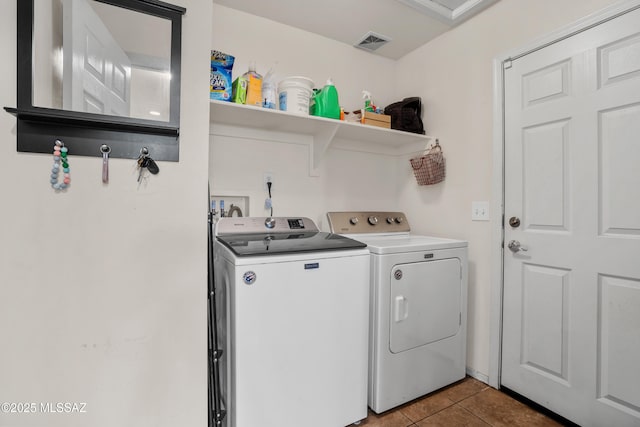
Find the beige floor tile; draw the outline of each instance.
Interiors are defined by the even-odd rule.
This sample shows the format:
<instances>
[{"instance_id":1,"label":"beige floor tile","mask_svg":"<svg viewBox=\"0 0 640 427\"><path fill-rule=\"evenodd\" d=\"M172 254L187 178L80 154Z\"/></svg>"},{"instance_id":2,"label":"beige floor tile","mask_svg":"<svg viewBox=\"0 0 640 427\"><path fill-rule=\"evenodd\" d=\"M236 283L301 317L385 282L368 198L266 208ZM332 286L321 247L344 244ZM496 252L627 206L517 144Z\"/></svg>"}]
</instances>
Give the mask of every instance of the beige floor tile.
<instances>
[{"instance_id":1,"label":"beige floor tile","mask_svg":"<svg viewBox=\"0 0 640 427\"><path fill-rule=\"evenodd\" d=\"M493 426L507 426L511 427L516 426L541 427L560 426L560 424L542 414L535 411L524 404L513 399L501 392L492 388L488 388L462 401L458 404L476 416Z\"/></svg>"},{"instance_id":2,"label":"beige floor tile","mask_svg":"<svg viewBox=\"0 0 640 427\"><path fill-rule=\"evenodd\" d=\"M460 406L458 405L454 405L439 412L417 423L417 426L422 427L489 427L489 425Z\"/></svg>"},{"instance_id":3,"label":"beige floor tile","mask_svg":"<svg viewBox=\"0 0 640 427\"><path fill-rule=\"evenodd\" d=\"M467 398L489 387L488 385L470 377L468 377L463 380L440 391L438 393L454 402L458 402Z\"/></svg>"},{"instance_id":4,"label":"beige floor tile","mask_svg":"<svg viewBox=\"0 0 640 427\"><path fill-rule=\"evenodd\" d=\"M418 399L399 408L398 411L402 413L414 422L419 421L454 404L454 402L438 393L434 393L422 398Z\"/></svg>"},{"instance_id":5,"label":"beige floor tile","mask_svg":"<svg viewBox=\"0 0 640 427\"><path fill-rule=\"evenodd\" d=\"M380 414L375 414L373 411L369 410L369 414L367 418L360 423L358 427L406 427L414 425L412 421L399 411L390 411Z\"/></svg>"}]
</instances>

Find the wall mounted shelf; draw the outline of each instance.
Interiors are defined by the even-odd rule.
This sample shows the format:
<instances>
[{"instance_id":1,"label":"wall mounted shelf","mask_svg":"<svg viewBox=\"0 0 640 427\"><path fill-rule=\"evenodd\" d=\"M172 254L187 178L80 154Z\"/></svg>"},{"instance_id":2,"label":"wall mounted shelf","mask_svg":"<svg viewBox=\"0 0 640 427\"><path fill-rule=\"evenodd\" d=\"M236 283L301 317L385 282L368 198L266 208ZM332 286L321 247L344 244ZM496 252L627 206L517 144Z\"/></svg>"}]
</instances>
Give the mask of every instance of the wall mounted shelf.
<instances>
[{"instance_id":1,"label":"wall mounted shelf","mask_svg":"<svg viewBox=\"0 0 640 427\"><path fill-rule=\"evenodd\" d=\"M308 135L312 137L313 141L311 151L310 167L313 171L318 168L327 150L331 146L355 151L393 155L401 155L424 150L434 138L429 136L343 121L313 116L296 115L282 111L262 108L215 100L210 100L210 121L213 126L217 124L275 132Z\"/></svg>"}]
</instances>

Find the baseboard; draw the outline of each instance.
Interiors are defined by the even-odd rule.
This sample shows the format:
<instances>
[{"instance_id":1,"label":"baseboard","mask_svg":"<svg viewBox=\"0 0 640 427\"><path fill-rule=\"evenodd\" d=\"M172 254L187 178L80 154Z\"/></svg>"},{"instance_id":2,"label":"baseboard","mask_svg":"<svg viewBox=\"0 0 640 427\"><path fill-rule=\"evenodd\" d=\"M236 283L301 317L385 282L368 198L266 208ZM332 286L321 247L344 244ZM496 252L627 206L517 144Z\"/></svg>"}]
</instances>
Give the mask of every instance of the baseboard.
<instances>
[{"instance_id":1,"label":"baseboard","mask_svg":"<svg viewBox=\"0 0 640 427\"><path fill-rule=\"evenodd\" d=\"M476 379L486 384L489 384L489 379L488 375L486 375L480 372L469 367L466 367L466 373L467 375Z\"/></svg>"}]
</instances>

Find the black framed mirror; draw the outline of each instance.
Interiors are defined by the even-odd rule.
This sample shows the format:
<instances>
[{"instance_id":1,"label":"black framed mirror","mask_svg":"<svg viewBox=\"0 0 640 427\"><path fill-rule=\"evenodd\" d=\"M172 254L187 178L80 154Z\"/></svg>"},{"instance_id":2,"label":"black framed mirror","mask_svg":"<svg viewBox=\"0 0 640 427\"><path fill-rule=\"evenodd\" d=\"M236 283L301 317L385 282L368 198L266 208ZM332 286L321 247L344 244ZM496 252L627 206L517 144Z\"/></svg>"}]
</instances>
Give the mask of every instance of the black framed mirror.
<instances>
[{"instance_id":1,"label":"black framed mirror","mask_svg":"<svg viewBox=\"0 0 640 427\"><path fill-rule=\"evenodd\" d=\"M106 143L111 149L110 157L137 158L142 147L147 147L155 160L179 161L181 34L181 21L186 9L156 0L18 0L17 5L18 50L17 107L4 109L17 116L17 150L23 152L50 153L53 141L60 138L74 155L103 156L99 148Z\"/></svg>"}]
</instances>

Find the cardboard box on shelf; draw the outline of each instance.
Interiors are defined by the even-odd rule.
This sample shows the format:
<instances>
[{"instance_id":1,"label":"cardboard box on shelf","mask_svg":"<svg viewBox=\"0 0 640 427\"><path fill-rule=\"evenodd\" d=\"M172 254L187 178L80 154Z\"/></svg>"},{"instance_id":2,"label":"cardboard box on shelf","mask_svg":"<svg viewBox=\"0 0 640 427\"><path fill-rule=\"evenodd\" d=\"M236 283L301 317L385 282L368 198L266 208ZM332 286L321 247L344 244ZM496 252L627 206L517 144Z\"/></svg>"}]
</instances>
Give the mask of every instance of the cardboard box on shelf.
<instances>
[{"instance_id":1,"label":"cardboard box on shelf","mask_svg":"<svg viewBox=\"0 0 640 427\"><path fill-rule=\"evenodd\" d=\"M382 114L378 114L370 112L365 111L362 119L362 123L366 125L376 126L379 127L391 129L391 116Z\"/></svg>"}]
</instances>

